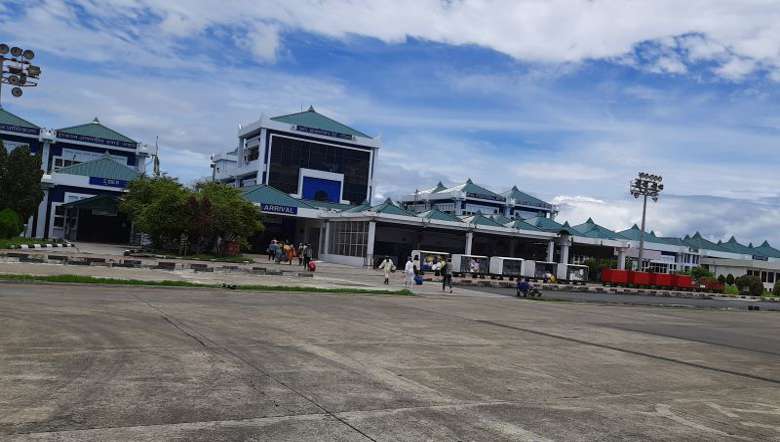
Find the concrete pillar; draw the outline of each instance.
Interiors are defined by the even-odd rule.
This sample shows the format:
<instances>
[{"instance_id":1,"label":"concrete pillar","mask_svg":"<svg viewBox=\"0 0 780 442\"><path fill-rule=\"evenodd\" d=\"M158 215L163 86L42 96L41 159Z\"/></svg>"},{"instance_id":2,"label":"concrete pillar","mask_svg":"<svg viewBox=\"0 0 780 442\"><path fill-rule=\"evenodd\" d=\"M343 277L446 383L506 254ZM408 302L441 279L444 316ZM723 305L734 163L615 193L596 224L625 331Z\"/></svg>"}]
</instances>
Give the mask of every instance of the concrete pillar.
<instances>
[{"instance_id":1,"label":"concrete pillar","mask_svg":"<svg viewBox=\"0 0 780 442\"><path fill-rule=\"evenodd\" d=\"M469 231L466 235L465 250L465 254L467 255L471 255L472 253L473 233L474 232Z\"/></svg>"},{"instance_id":2,"label":"concrete pillar","mask_svg":"<svg viewBox=\"0 0 780 442\"><path fill-rule=\"evenodd\" d=\"M560 265L557 266L557 275L558 280L563 280L567 279L568 275L569 253L570 243L569 245L570 237L567 235L562 235L560 242Z\"/></svg>"},{"instance_id":3,"label":"concrete pillar","mask_svg":"<svg viewBox=\"0 0 780 442\"><path fill-rule=\"evenodd\" d=\"M619 248L618 251L618 269L621 270L625 270L625 268L626 250L623 248Z\"/></svg>"},{"instance_id":4,"label":"concrete pillar","mask_svg":"<svg viewBox=\"0 0 780 442\"><path fill-rule=\"evenodd\" d=\"M374 263L374 247L376 232L376 222L371 220L368 224L367 246L366 253L366 263L369 267L373 267Z\"/></svg>"},{"instance_id":5,"label":"concrete pillar","mask_svg":"<svg viewBox=\"0 0 780 442\"><path fill-rule=\"evenodd\" d=\"M44 190L43 197L40 204L38 208L37 223L34 229L34 234L35 238L42 238L46 237L46 232L44 232L47 215L48 198L48 194L49 190Z\"/></svg>"},{"instance_id":6,"label":"concrete pillar","mask_svg":"<svg viewBox=\"0 0 780 442\"><path fill-rule=\"evenodd\" d=\"M567 237L567 241L561 244L560 247L560 263L567 264L569 263L569 249L570 247L568 243L568 239Z\"/></svg>"},{"instance_id":7,"label":"concrete pillar","mask_svg":"<svg viewBox=\"0 0 780 442\"><path fill-rule=\"evenodd\" d=\"M325 221L324 224L324 229L323 248L321 252L320 251L321 255L324 254L329 254L330 252L329 248L330 242L330 228L331 223L329 221Z\"/></svg>"},{"instance_id":8,"label":"concrete pillar","mask_svg":"<svg viewBox=\"0 0 780 442\"><path fill-rule=\"evenodd\" d=\"M45 173L49 172L47 170L50 153L50 141L44 141L41 147L41 157L42 161L41 168Z\"/></svg>"},{"instance_id":9,"label":"concrete pillar","mask_svg":"<svg viewBox=\"0 0 780 442\"><path fill-rule=\"evenodd\" d=\"M553 262L554 256L554 247L555 245L553 239L548 242L546 260L548 262Z\"/></svg>"}]
</instances>

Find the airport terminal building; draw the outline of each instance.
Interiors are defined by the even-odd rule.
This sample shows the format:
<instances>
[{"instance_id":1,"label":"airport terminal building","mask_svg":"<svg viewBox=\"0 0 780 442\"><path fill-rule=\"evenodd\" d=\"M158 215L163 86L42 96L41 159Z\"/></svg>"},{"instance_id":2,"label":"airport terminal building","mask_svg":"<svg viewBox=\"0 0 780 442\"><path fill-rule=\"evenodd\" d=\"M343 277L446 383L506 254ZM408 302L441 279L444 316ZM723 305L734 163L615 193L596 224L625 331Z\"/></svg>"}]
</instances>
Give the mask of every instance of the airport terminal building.
<instances>
[{"instance_id":1,"label":"airport terminal building","mask_svg":"<svg viewBox=\"0 0 780 442\"><path fill-rule=\"evenodd\" d=\"M35 214L27 220L25 236L39 238L50 238L96 242L127 243L131 240L131 224L117 209L120 196L125 192L129 182L145 172L145 161L148 155L146 148L136 141L104 125L96 118L88 123L57 129L43 128L0 107L0 136L7 150L12 150L22 145L29 145L32 153L41 155L44 174L41 183L44 196Z\"/></svg>"}]
</instances>

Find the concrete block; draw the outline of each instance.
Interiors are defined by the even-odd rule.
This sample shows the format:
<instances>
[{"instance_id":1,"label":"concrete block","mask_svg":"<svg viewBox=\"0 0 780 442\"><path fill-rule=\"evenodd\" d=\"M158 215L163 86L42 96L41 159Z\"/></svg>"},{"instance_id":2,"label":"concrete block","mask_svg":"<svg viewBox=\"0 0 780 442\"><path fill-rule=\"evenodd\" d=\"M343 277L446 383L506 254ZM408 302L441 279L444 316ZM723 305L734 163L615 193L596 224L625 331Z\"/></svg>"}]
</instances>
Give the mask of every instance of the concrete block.
<instances>
[{"instance_id":1,"label":"concrete block","mask_svg":"<svg viewBox=\"0 0 780 442\"><path fill-rule=\"evenodd\" d=\"M68 257L63 255L48 255L47 258L50 261L61 261L63 262L68 260Z\"/></svg>"},{"instance_id":2,"label":"concrete block","mask_svg":"<svg viewBox=\"0 0 780 442\"><path fill-rule=\"evenodd\" d=\"M298 272L297 276L300 277L313 277L314 275L314 273L308 272Z\"/></svg>"},{"instance_id":3,"label":"concrete block","mask_svg":"<svg viewBox=\"0 0 780 442\"><path fill-rule=\"evenodd\" d=\"M176 270L177 266L177 262L171 262L159 261L155 267L156 269L174 271L172 270Z\"/></svg>"},{"instance_id":4,"label":"concrete block","mask_svg":"<svg viewBox=\"0 0 780 442\"><path fill-rule=\"evenodd\" d=\"M19 259L24 258L26 258L30 255L26 253L14 252L8 252L6 255L6 256Z\"/></svg>"}]
</instances>

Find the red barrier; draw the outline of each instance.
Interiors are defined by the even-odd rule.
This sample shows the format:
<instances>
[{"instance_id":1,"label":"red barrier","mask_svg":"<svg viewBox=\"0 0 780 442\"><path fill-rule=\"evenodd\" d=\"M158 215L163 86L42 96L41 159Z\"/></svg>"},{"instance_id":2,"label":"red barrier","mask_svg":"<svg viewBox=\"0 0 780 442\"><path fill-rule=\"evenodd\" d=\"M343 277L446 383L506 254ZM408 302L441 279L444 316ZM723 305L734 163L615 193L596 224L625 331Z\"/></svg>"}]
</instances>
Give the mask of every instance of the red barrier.
<instances>
[{"instance_id":1,"label":"red barrier","mask_svg":"<svg viewBox=\"0 0 780 442\"><path fill-rule=\"evenodd\" d=\"M601 273L601 279L604 284L619 285L623 285L627 284L628 280L628 271L624 270L608 269L603 269Z\"/></svg>"},{"instance_id":2,"label":"red barrier","mask_svg":"<svg viewBox=\"0 0 780 442\"><path fill-rule=\"evenodd\" d=\"M653 273L651 277L651 285L657 287L673 287L673 275L669 274L657 273Z\"/></svg>"},{"instance_id":3,"label":"red barrier","mask_svg":"<svg viewBox=\"0 0 780 442\"><path fill-rule=\"evenodd\" d=\"M673 277L672 283L675 288L689 290L695 288L692 277L689 275L672 275Z\"/></svg>"},{"instance_id":4,"label":"red barrier","mask_svg":"<svg viewBox=\"0 0 780 442\"><path fill-rule=\"evenodd\" d=\"M628 284L635 286L647 286L651 285L651 273L644 272L628 271Z\"/></svg>"}]
</instances>

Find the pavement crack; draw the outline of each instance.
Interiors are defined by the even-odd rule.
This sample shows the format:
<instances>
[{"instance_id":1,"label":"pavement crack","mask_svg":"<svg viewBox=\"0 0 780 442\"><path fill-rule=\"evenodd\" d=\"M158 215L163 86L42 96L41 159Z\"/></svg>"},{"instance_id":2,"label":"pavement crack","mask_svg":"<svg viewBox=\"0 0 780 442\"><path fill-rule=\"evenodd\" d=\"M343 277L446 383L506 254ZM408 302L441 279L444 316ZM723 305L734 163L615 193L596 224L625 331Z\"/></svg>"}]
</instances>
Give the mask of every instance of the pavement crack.
<instances>
[{"instance_id":1,"label":"pavement crack","mask_svg":"<svg viewBox=\"0 0 780 442\"><path fill-rule=\"evenodd\" d=\"M597 343L550 333L513 326L492 321L475 319L474 321L499 327L506 328L537 335L576 343L629 354L646 357L654 359L722 373L734 375L767 382L780 385L780 380L736 371L732 370L719 368L706 365L653 354L635 350L631 350L610 345Z\"/></svg>"},{"instance_id":2,"label":"pavement crack","mask_svg":"<svg viewBox=\"0 0 780 442\"><path fill-rule=\"evenodd\" d=\"M197 342L204 347L208 347L205 342L198 337L193 334L186 331L182 327L168 317L168 316L164 315L161 315L162 319L187 336L191 338Z\"/></svg>"}]
</instances>

